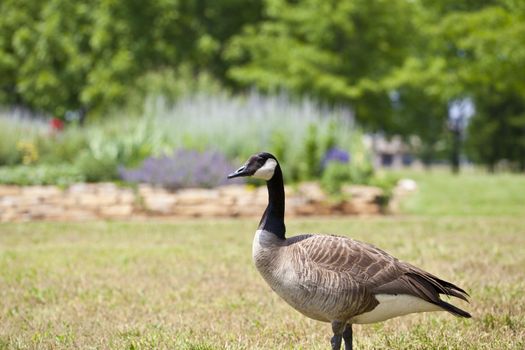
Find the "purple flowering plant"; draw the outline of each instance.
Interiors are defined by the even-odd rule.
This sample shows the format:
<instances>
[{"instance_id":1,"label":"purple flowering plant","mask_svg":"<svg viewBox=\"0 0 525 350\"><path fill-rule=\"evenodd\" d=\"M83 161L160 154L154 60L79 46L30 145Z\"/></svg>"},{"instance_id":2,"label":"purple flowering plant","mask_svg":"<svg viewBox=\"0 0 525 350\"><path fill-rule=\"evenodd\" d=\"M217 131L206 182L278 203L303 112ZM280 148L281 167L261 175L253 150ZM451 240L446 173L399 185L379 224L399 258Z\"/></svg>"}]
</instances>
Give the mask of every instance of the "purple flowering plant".
<instances>
[{"instance_id":1,"label":"purple flowering plant","mask_svg":"<svg viewBox=\"0 0 525 350\"><path fill-rule=\"evenodd\" d=\"M221 185L226 184L226 175L235 169L235 166L221 153L214 151L208 151L200 152L195 150L183 149L178 149L173 152L173 154L146 158L139 168L133 169L120 168L119 173L122 179L127 182L146 183L167 188L173 190L192 187L211 188ZM242 182L238 180L237 183Z\"/></svg>"},{"instance_id":2,"label":"purple flowering plant","mask_svg":"<svg viewBox=\"0 0 525 350\"><path fill-rule=\"evenodd\" d=\"M324 154L322 161L321 159L321 168L324 169L327 167L330 162L336 162L340 163L345 164L350 162L350 154L347 152L339 148L335 147L334 147L330 149Z\"/></svg>"}]
</instances>

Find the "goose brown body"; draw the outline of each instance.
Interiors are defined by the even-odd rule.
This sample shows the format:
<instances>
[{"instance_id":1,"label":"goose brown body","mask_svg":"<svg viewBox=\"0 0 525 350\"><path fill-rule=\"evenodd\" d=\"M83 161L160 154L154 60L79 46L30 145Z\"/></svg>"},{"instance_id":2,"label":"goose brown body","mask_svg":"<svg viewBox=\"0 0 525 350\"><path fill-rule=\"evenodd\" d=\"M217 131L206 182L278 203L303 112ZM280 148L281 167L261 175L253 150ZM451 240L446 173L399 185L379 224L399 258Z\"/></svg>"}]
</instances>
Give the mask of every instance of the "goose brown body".
<instances>
[{"instance_id":1,"label":"goose brown body","mask_svg":"<svg viewBox=\"0 0 525 350\"><path fill-rule=\"evenodd\" d=\"M374 246L348 238L330 235L302 235L283 240L264 230L257 230L253 243L253 258L256 267L265 280L276 293L295 309L309 317L320 321L329 322L336 320L352 323L370 323L382 321L381 314L370 318L358 316L372 311L379 305L376 295L405 295L419 298L421 302L405 308L401 314L396 314L391 317L414 312L446 310L461 315L459 311L445 309L448 304L439 299L439 293L457 296L465 300L466 293L458 287L440 284L440 279L409 264L401 261Z\"/></svg>"},{"instance_id":2,"label":"goose brown body","mask_svg":"<svg viewBox=\"0 0 525 350\"><path fill-rule=\"evenodd\" d=\"M469 313L458 308L442 300L439 295L453 296L467 301L468 294L457 286L396 258L372 245L341 236L316 234L307 234L286 238L284 221L285 199L282 172L275 157L267 153L260 153L253 156L241 168L227 177L250 176L266 179L269 197L268 205L262 217L254 237L252 250L255 266L269 286L290 305L303 314L313 319L331 323L334 335L331 341L333 350L339 350L344 338L346 349L352 349L352 323L372 323L415 312L438 311L447 311L459 317L471 317Z\"/></svg>"}]
</instances>

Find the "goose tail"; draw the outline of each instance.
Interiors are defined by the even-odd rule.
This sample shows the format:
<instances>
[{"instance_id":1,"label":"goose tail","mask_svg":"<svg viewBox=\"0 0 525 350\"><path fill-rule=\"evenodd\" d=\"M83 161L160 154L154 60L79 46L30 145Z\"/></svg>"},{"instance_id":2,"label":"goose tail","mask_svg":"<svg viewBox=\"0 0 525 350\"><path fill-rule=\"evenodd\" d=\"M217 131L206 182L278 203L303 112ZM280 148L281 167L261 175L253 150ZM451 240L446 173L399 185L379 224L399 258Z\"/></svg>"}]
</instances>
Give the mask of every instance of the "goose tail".
<instances>
[{"instance_id":1,"label":"goose tail","mask_svg":"<svg viewBox=\"0 0 525 350\"><path fill-rule=\"evenodd\" d=\"M468 318L472 316L467 312L441 299L440 295L452 296L468 302L468 293L461 288L449 282L443 280L431 274L416 268L412 268L393 281L377 287L374 291L375 293L396 294L406 294L418 297L428 302L438 306L442 309L456 316Z\"/></svg>"},{"instance_id":2,"label":"goose tail","mask_svg":"<svg viewBox=\"0 0 525 350\"><path fill-rule=\"evenodd\" d=\"M435 303L438 306L457 317L470 318L472 317L471 314L455 306L440 299L439 301Z\"/></svg>"},{"instance_id":3,"label":"goose tail","mask_svg":"<svg viewBox=\"0 0 525 350\"><path fill-rule=\"evenodd\" d=\"M471 318L471 314L445 301L440 298L440 294L455 297L463 300L469 302L468 298L469 294L463 289L454 284L441 279L429 273L422 271L416 271L412 272L408 272L406 276L412 288L416 291L428 301L442 308L455 316L467 318Z\"/></svg>"}]
</instances>

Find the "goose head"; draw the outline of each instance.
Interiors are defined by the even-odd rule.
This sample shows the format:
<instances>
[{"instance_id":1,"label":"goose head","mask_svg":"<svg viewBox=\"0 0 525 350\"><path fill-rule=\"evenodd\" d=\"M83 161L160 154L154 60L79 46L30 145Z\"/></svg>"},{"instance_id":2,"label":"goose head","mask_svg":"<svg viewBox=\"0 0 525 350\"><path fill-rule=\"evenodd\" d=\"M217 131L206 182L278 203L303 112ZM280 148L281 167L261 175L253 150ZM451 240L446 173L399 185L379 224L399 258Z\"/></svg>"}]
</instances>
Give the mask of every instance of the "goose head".
<instances>
[{"instance_id":1,"label":"goose head","mask_svg":"<svg viewBox=\"0 0 525 350\"><path fill-rule=\"evenodd\" d=\"M277 159L271 154L266 152L262 152L251 156L246 162L246 163L234 172L228 175L228 179L239 177L252 177L262 179L268 181L274 176L275 170L278 165Z\"/></svg>"}]
</instances>

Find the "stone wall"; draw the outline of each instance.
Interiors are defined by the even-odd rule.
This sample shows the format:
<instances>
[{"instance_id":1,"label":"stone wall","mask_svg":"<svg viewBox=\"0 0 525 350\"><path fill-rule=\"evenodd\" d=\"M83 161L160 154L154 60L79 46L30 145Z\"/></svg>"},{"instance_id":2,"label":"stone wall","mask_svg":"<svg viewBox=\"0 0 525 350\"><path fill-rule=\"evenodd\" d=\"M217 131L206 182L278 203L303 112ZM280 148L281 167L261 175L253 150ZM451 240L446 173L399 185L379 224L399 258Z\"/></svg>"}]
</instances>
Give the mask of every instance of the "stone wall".
<instances>
[{"instance_id":1,"label":"stone wall","mask_svg":"<svg viewBox=\"0 0 525 350\"><path fill-rule=\"evenodd\" d=\"M28 187L8 186L0 186L0 221L61 220L126 219L137 217L156 216L181 217L228 217L261 216L267 204L267 187L254 187L242 185L232 185L211 189L185 189L173 192L147 185L141 185L136 189L120 187L112 183L76 184L64 189L54 186L32 186ZM286 187L287 216L333 215L371 215L380 214L382 209L379 204L383 192L379 188L363 186L348 186L342 189L349 199L335 202L326 196L317 183L305 183L292 187Z\"/></svg>"}]
</instances>

